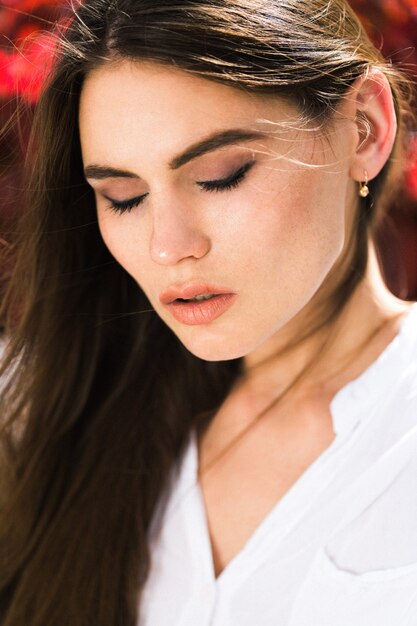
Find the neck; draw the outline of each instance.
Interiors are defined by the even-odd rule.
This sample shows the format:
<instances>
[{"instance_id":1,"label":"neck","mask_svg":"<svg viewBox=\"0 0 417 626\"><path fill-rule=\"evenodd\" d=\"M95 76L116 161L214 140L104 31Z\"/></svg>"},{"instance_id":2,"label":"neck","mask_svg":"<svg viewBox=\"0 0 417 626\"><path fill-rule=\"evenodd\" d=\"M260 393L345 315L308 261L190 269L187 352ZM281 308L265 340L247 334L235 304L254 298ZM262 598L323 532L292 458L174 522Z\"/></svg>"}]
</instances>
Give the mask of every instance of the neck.
<instances>
[{"instance_id":1,"label":"neck","mask_svg":"<svg viewBox=\"0 0 417 626\"><path fill-rule=\"evenodd\" d=\"M328 380L343 368L358 354L363 352L368 345L379 346L382 350L398 331L399 325L403 316L409 309L411 304L398 299L388 289L383 280L373 244L370 243L368 264L365 276L334 323L318 330L306 339L297 343L296 339L305 331L306 325L312 318L318 301L323 301L323 297L314 299L309 305L264 344L244 359L244 375L242 381L246 389L258 394L279 393L290 386L308 366L308 374L300 385L311 387L321 385L324 377Z\"/></svg>"}]
</instances>

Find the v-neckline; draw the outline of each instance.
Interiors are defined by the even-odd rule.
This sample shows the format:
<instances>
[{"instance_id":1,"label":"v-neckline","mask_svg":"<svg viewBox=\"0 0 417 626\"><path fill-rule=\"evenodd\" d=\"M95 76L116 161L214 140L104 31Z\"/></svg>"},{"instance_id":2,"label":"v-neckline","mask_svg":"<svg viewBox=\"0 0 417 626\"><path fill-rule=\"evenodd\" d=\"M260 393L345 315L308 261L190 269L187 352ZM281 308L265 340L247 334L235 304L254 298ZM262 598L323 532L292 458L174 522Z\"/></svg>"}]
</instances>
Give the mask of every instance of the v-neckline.
<instances>
[{"instance_id":1,"label":"v-neckline","mask_svg":"<svg viewBox=\"0 0 417 626\"><path fill-rule=\"evenodd\" d=\"M224 580L233 577L239 578L239 568L246 572L250 561L249 557L263 541L269 533L272 525L274 525L274 535L282 537L287 534L313 503L312 493L314 498L318 497L332 479L331 472L327 471L328 460L332 457L334 450L340 446L345 439L337 435L330 444L303 472L277 501L256 527L242 547L229 561L216 577L213 556L213 548L211 543L208 520L201 484L196 479L194 495L194 504L193 508L199 519L198 527L201 532L194 547L196 551L200 550L205 562L209 565L209 578L217 584L222 584ZM195 477L197 474L198 454L197 439L194 432L189 452L192 456L192 465L195 469ZM194 526L193 534L195 537L195 520L188 516L187 521Z\"/></svg>"},{"instance_id":2,"label":"v-neckline","mask_svg":"<svg viewBox=\"0 0 417 626\"><path fill-rule=\"evenodd\" d=\"M361 420L367 413L364 407L375 399L376 383L380 377L384 378L384 370L391 357L404 358L398 349L408 326L417 315L417 302L410 309L403 319L399 331L377 358L356 378L337 391L329 406L335 428L335 438L304 471L264 517L241 548L230 560L216 577L215 572L208 520L202 489L198 479L198 444L196 431L192 429L184 461L186 468L188 489L194 483L192 510L186 519L190 538L197 560L204 569L205 576L208 582L219 585L233 577L237 584L240 571L246 575L251 562L250 555L267 540L272 524L274 540L282 539L304 515L332 479L332 473L327 469L336 451L347 442Z\"/></svg>"}]
</instances>

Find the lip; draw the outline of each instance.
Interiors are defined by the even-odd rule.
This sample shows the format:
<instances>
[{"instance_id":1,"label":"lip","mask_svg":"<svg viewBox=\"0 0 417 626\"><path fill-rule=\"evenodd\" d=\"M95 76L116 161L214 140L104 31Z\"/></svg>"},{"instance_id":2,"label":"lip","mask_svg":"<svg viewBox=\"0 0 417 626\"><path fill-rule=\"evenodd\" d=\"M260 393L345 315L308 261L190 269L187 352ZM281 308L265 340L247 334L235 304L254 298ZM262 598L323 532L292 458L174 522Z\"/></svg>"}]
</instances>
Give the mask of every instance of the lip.
<instances>
[{"instance_id":1,"label":"lip","mask_svg":"<svg viewBox=\"0 0 417 626\"><path fill-rule=\"evenodd\" d=\"M176 320L187 325L202 325L210 323L219 317L231 307L237 296L236 294L220 294L211 299L202 301L188 302L175 301L165 305Z\"/></svg>"},{"instance_id":2,"label":"lip","mask_svg":"<svg viewBox=\"0 0 417 626\"><path fill-rule=\"evenodd\" d=\"M207 324L215 320L228 310L233 304L237 297L236 294L227 289L206 283L202 284L193 283L185 285L181 287L171 287L160 295L160 301L179 322L188 325L196 325ZM177 298L189 299L199 295L207 295L215 293L215 297L208 300L197 301L193 302L182 302Z\"/></svg>"},{"instance_id":3,"label":"lip","mask_svg":"<svg viewBox=\"0 0 417 626\"><path fill-rule=\"evenodd\" d=\"M190 299L200 295L206 295L210 294L221 295L225 294L236 295L229 289L207 283L188 283L178 287L172 286L160 294L159 298L161 303L165 305L171 304L179 298L186 299Z\"/></svg>"}]
</instances>

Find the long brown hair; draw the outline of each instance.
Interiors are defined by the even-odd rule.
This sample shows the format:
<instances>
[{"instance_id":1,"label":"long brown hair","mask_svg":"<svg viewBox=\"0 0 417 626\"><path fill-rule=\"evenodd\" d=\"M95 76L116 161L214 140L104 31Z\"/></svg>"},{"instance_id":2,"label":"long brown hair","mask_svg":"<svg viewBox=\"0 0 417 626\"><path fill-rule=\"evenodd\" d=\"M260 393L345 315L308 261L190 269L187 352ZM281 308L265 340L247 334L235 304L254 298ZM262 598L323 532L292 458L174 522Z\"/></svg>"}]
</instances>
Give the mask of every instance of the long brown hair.
<instances>
[{"instance_id":1,"label":"long brown hair","mask_svg":"<svg viewBox=\"0 0 417 626\"><path fill-rule=\"evenodd\" d=\"M380 67L390 79L400 128L395 149L383 171L373 182L365 210L358 211L348 250L352 260L323 310L320 324L328 323L341 310L365 274L369 237L387 188L387 177L401 150L408 109L405 81L371 44L350 7L342 0L90 0L77 7L65 29L57 27L56 59L35 112L26 162L25 209L19 224L19 236L9 243L14 267L0 313L6 321L6 338L2 365L1 516L0 615L3 626L135 626L140 595L150 564L147 535L153 511L198 416L219 406L242 371L242 360L208 363L190 354L153 310L137 283L114 261L99 235L93 191L84 179L77 121L79 98L84 77L94 68L117 59L152 60L255 93L288 97L296 103L304 119L327 120L354 80L372 66Z\"/></svg>"}]
</instances>

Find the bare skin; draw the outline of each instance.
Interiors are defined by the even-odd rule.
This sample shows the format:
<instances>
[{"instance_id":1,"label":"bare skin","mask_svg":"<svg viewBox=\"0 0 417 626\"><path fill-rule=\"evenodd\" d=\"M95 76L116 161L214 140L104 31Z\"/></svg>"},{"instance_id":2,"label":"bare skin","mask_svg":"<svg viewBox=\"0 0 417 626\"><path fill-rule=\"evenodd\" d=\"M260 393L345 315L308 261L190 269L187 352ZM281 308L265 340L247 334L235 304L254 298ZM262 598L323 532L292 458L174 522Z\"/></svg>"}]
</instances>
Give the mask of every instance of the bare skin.
<instances>
[{"instance_id":1,"label":"bare skin","mask_svg":"<svg viewBox=\"0 0 417 626\"><path fill-rule=\"evenodd\" d=\"M369 367L398 333L402 321L411 306L396 299L386 290L375 261L370 263L367 277L350 304L351 310L346 317L346 325L354 312L362 310L371 317L362 319L356 326L340 326L347 329L344 339L347 354L355 347L367 344L347 366L336 365L339 356L328 354L328 365L334 358L335 370L339 367L339 374L326 376L318 359L315 371L296 389L292 391L263 415L257 423L222 457L221 451L273 401L283 375L281 370L292 359L287 357L254 370L248 366L245 379L230 394L207 428L199 437L200 481L211 541L214 573L218 576L232 559L239 553L258 526L281 498L333 441L335 437L329 403L339 390ZM385 303L384 311L378 302L372 299L372 293ZM214 460L214 465L205 473L204 468Z\"/></svg>"},{"instance_id":2,"label":"bare skin","mask_svg":"<svg viewBox=\"0 0 417 626\"><path fill-rule=\"evenodd\" d=\"M398 300L386 289L370 243L370 260L366 276L336 324L326 350L321 349L330 328L318 332L289 352L281 353L319 314L350 262L349 236L358 204L358 185L367 170L369 181L378 175L391 153L396 133L396 120L389 83L378 69L357 80L340 106L328 143L305 131L273 132L259 140L243 141L208 152L174 169L169 165L178 154L214 132L237 128L261 131L276 129L264 120L284 122L294 119L295 109L285 100L261 98L178 70L149 63L124 62L95 69L86 79L81 94L79 124L84 166L101 165L127 170L131 175L102 178L86 176L95 193L99 226L104 241L116 260L133 276L157 313L192 354L211 362L244 357L244 375L199 438L200 482L209 525L215 573L219 574L241 549L272 507L334 439L329 403L337 391L368 368L396 334L410 304ZM238 298L230 309L212 323L190 326L178 322L160 303L159 294L170 286L179 286L189 281L206 281L228 287ZM313 358L315 365L304 379L269 410L247 435L209 470L204 471L223 449L285 390ZM255 164L238 187L218 193L203 191L200 182L223 179L250 161ZM144 202L122 214L109 209L109 200L118 202L141 196ZM365 137L358 113L366 117L372 133Z\"/></svg>"}]
</instances>

